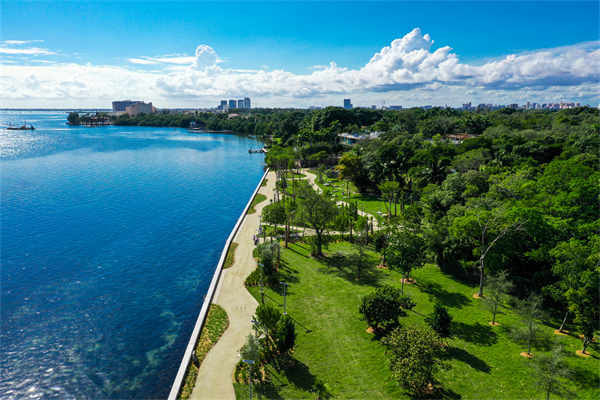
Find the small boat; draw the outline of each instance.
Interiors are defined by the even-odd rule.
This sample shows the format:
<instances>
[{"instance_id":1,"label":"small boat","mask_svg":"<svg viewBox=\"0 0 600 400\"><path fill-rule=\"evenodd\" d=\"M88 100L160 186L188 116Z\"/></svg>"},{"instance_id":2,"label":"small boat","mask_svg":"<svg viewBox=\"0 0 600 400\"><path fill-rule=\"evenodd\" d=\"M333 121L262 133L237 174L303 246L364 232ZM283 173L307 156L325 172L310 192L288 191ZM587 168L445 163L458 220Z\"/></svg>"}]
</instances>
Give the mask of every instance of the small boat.
<instances>
[{"instance_id":1,"label":"small boat","mask_svg":"<svg viewBox=\"0 0 600 400\"><path fill-rule=\"evenodd\" d=\"M36 129L32 126L34 125L30 125L30 127L27 127L26 122L24 126L18 127L12 127L12 126L9 122L9 127L5 129L8 130L34 130Z\"/></svg>"}]
</instances>

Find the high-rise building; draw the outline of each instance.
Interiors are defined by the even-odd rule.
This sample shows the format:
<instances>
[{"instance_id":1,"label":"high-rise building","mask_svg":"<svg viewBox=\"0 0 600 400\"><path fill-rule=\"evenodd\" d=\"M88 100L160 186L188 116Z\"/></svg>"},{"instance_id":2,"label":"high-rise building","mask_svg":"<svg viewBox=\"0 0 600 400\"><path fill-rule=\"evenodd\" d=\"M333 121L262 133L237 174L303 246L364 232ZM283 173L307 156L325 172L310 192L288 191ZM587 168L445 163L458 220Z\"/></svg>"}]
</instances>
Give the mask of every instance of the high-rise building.
<instances>
[{"instance_id":1,"label":"high-rise building","mask_svg":"<svg viewBox=\"0 0 600 400\"><path fill-rule=\"evenodd\" d=\"M250 98L246 98L248 97L244 98L244 108L250 109L251 107L251 102Z\"/></svg>"},{"instance_id":2,"label":"high-rise building","mask_svg":"<svg viewBox=\"0 0 600 400\"><path fill-rule=\"evenodd\" d=\"M137 101L128 106L125 110L129 115L134 116L138 115L140 113L144 113L148 114L153 113L154 109L151 102L150 103L146 103Z\"/></svg>"},{"instance_id":3,"label":"high-rise building","mask_svg":"<svg viewBox=\"0 0 600 400\"><path fill-rule=\"evenodd\" d=\"M351 103L351 99L344 99L344 106L342 106L346 109L352 109L353 107L353 105Z\"/></svg>"},{"instance_id":4,"label":"high-rise building","mask_svg":"<svg viewBox=\"0 0 600 400\"><path fill-rule=\"evenodd\" d=\"M402 106L394 105L392 105L388 107L390 108L388 109L393 110L402 110Z\"/></svg>"},{"instance_id":5,"label":"high-rise building","mask_svg":"<svg viewBox=\"0 0 600 400\"><path fill-rule=\"evenodd\" d=\"M238 100L237 103L238 103L237 108L241 109L244 108L245 108L244 105L244 100Z\"/></svg>"},{"instance_id":6,"label":"high-rise building","mask_svg":"<svg viewBox=\"0 0 600 400\"><path fill-rule=\"evenodd\" d=\"M237 107L237 101L235 100L229 100L229 107L227 108L232 109L236 109Z\"/></svg>"},{"instance_id":7,"label":"high-rise building","mask_svg":"<svg viewBox=\"0 0 600 400\"><path fill-rule=\"evenodd\" d=\"M113 108L113 112L125 112L127 107L128 107L135 103L139 103L141 101L124 100L122 101L113 101L112 104Z\"/></svg>"}]
</instances>

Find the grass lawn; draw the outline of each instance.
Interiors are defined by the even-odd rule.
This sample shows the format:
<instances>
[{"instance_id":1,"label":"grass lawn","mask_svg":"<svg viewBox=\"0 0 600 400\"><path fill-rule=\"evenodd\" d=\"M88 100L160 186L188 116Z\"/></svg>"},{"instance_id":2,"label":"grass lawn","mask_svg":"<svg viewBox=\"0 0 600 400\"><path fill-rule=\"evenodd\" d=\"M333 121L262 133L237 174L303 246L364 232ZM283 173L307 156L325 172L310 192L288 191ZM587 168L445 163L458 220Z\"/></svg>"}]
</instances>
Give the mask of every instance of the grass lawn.
<instances>
[{"instance_id":1,"label":"grass lawn","mask_svg":"<svg viewBox=\"0 0 600 400\"><path fill-rule=\"evenodd\" d=\"M378 264L378 256L371 252L362 280L356 280L351 244L344 242L329 245L324 253L343 252L344 258L319 260L308 257L308 245L292 243L289 250L282 249L283 266L280 280L290 283L287 293L287 312L297 323L297 348L290 358L294 365L277 371L273 361L266 367L272 378L269 384L253 385L253 396L261 398L313 399L317 396L311 391L316 379L325 381L336 399L382 399L411 398L396 386L389 373L385 348L374 335L366 332L367 326L358 311L361 298L383 284L390 284L400 288L399 273L374 267ZM526 350L526 346L511 339L507 333L507 328L517 323L517 317L509 310L496 318L501 326L490 327L491 315L483 309L481 301L473 298L477 286L456 279L429 265L414 272L415 284L405 286L404 290L412 295L417 305L401 323L405 326L425 325L424 317L432 312L434 302L438 300L448 307L453 318L453 337L448 342L447 357L453 368L438 375L445 390L436 394L441 397L478 399L485 398L520 399L546 396L530 384L530 370L525 366L532 361L521 357L519 353ZM565 335L562 340L571 356L567 363L575 370L576 378L572 380L572 387L582 399L596 399L600 397L598 344L593 344L587 349L593 356L585 358L574 356L575 350L581 349L581 339ZM560 321L559 315L543 327L546 337L533 350L534 354L547 350ZM267 287L265 299L283 309L282 287ZM248 384L234 384L238 399L248 398ZM249 288L250 292L260 301L259 288ZM567 326L568 330L575 332L575 326Z\"/></svg>"},{"instance_id":2,"label":"grass lawn","mask_svg":"<svg viewBox=\"0 0 600 400\"><path fill-rule=\"evenodd\" d=\"M195 350L199 361L200 366L209 351L217 342L229 325L229 320L226 311L220 306L213 303L210 307L204 326L201 333ZM189 399L194 388L196 381L199 367L190 362L178 399L184 400Z\"/></svg>"},{"instance_id":3,"label":"grass lawn","mask_svg":"<svg viewBox=\"0 0 600 400\"><path fill-rule=\"evenodd\" d=\"M285 176L286 179L290 179L291 180L292 178L297 179L306 177L306 175L301 173L292 173L288 172Z\"/></svg>"},{"instance_id":4,"label":"grass lawn","mask_svg":"<svg viewBox=\"0 0 600 400\"><path fill-rule=\"evenodd\" d=\"M226 269L230 267L234 264L235 260L235 251L239 244L235 242L231 242L231 244L228 250L226 258L224 262L223 269Z\"/></svg>"},{"instance_id":5,"label":"grass lawn","mask_svg":"<svg viewBox=\"0 0 600 400\"><path fill-rule=\"evenodd\" d=\"M350 201L357 202L360 210L372 215L377 216L377 212L380 211L384 214L387 213L385 206L378 195L370 194L360 194L352 183L349 183L348 187L351 193L350 197ZM324 177L324 182L320 183L315 180L315 182L322 190L329 189L332 191L332 195L336 198L336 201L348 201L348 197L346 189L346 181L339 179L332 179ZM330 186L325 186L325 183L329 183Z\"/></svg>"},{"instance_id":6,"label":"grass lawn","mask_svg":"<svg viewBox=\"0 0 600 400\"><path fill-rule=\"evenodd\" d=\"M267 198L265 195L261 194L257 194L254 199L252 203L247 212L247 214L251 214L256 213L256 211L254 207L258 204L266 200Z\"/></svg>"}]
</instances>

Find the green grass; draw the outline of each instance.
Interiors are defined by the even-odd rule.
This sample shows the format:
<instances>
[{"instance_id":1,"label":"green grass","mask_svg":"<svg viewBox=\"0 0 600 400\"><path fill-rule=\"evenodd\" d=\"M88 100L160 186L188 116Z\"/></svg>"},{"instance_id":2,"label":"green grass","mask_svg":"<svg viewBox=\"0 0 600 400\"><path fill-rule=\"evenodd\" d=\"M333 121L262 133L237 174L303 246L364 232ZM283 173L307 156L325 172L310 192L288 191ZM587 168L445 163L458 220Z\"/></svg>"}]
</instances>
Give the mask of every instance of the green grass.
<instances>
[{"instance_id":1,"label":"green grass","mask_svg":"<svg viewBox=\"0 0 600 400\"><path fill-rule=\"evenodd\" d=\"M380 200L380 196L373 194L360 194L351 182L348 186L351 193L350 197L350 201L357 202L360 210L372 215L377 216L377 212L380 211L384 214L387 214L384 203ZM315 182L322 190L328 189L332 191L332 195L336 198L336 201L348 201L348 197L346 189L346 181L339 179L324 177L323 183ZM325 186L324 183L329 183L331 186ZM398 205L398 210L399 212L400 205Z\"/></svg>"},{"instance_id":2,"label":"green grass","mask_svg":"<svg viewBox=\"0 0 600 400\"><path fill-rule=\"evenodd\" d=\"M267 185L268 179L265 178L261 184L261 187L266 187Z\"/></svg>"},{"instance_id":3,"label":"green grass","mask_svg":"<svg viewBox=\"0 0 600 400\"><path fill-rule=\"evenodd\" d=\"M393 381L388 370L385 349L374 335L366 332L367 326L358 311L361 298L382 284L390 284L400 288L400 275L393 271L377 269L378 259L376 254L370 252L369 265L362 280L356 280L356 272L349 258L319 260L308 257L308 245L292 244L290 250L282 250L283 266L281 280L290 283L287 294L287 312L297 323L298 337L296 350L291 357L295 366L277 371L272 363L266 367L271 376L270 383L254 386L253 396L273 398L314 399L316 394L310 391L316 378L329 384L335 399L376 399L409 398ZM520 399L542 397L543 395L530 385L530 372L526 365L530 361L518 355L527 347L510 339L506 328L517 324L517 319L510 309L505 309L506 314L496 317L501 326L490 327L491 315L484 310L480 300L472 298L477 286L455 279L430 264L412 274L417 284L405 285L405 291L412 295L418 306L400 321L405 326L425 326L424 317L431 312L435 301L441 301L454 317L453 326L454 337L449 340L447 357L453 368L439 375L445 391L437 395L443 397ZM567 362L577 372L572 389L576 389L580 398L596 399L600 397L598 382L599 376L598 345L594 344L589 350L593 357L584 358L573 356ZM283 309L282 288L275 286L266 289L266 299ZM581 348L581 340L574 337L562 337L570 354ZM325 252L351 252L352 246L344 242L329 245ZM546 323L544 330L549 339L560 322L557 318ZM248 397L248 385L235 384L236 396L241 399ZM534 354L548 349L548 338L534 348ZM260 301L259 288L249 288L250 292ZM575 327L569 325L568 330L576 331Z\"/></svg>"},{"instance_id":4,"label":"green grass","mask_svg":"<svg viewBox=\"0 0 600 400\"><path fill-rule=\"evenodd\" d=\"M290 173L288 172L285 176L286 179L290 179L291 180L292 178L297 179L306 177L306 175L301 173Z\"/></svg>"},{"instance_id":5,"label":"green grass","mask_svg":"<svg viewBox=\"0 0 600 400\"><path fill-rule=\"evenodd\" d=\"M207 317L196 347L196 354L199 360L199 366L208 353L225 331L229 325L229 320L226 311L220 306L213 303L210 307ZM199 368L191 362L184 378L184 383L180 392L178 398L184 400L189 399L191 395L195 385Z\"/></svg>"},{"instance_id":6,"label":"green grass","mask_svg":"<svg viewBox=\"0 0 600 400\"><path fill-rule=\"evenodd\" d=\"M257 194L254 199L251 205L248 210L247 214L251 214L256 213L256 211L254 207L258 204L266 200L267 198L265 195L261 194Z\"/></svg>"},{"instance_id":7,"label":"green grass","mask_svg":"<svg viewBox=\"0 0 600 400\"><path fill-rule=\"evenodd\" d=\"M225 269L231 267L235 262L235 251L239 244L235 242L231 242L226 258L224 262L223 269Z\"/></svg>"}]
</instances>

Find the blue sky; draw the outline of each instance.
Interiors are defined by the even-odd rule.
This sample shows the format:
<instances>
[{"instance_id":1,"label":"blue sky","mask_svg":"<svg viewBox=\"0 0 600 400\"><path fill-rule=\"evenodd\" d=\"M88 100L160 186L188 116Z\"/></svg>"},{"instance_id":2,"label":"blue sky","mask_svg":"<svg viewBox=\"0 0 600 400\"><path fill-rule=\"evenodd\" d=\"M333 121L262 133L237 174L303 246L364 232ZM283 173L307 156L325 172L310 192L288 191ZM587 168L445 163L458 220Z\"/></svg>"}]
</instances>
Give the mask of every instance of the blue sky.
<instances>
[{"instance_id":1,"label":"blue sky","mask_svg":"<svg viewBox=\"0 0 600 400\"><path fill-rule=\"evenodd\" d=\"M466 101L500 103L531 101L577 101L597 105L600 73L599 2L497 2L493 1L383 2L251 2L68 1L22 2L4 1L0 3L3 92L2 107L109 107L112 99L141 98L160 107L211 107L219 100L247 96L263 106L305 107L311 105L340 105L344 97L352 97L354 105L389 104L412 106L428 104L457 106ZM395 39L407 39L386 51ZM381 62L369 62L379 52Z\"/></svg>"}]
</instances>

